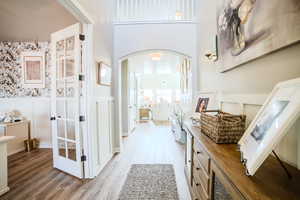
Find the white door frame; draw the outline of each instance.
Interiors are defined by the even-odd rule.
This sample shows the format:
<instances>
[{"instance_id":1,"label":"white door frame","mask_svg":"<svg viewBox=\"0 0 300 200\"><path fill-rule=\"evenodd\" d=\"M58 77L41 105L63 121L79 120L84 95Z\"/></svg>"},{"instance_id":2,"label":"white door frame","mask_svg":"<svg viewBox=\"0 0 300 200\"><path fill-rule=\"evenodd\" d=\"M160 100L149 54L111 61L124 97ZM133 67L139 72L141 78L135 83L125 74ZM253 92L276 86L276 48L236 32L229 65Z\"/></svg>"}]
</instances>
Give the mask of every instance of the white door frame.
<instances>
[{"instance_id":1,"label":"white door frame","mask_svg":"<svg viewBox=\"0 0 300 200\"><path fill-rule=\"evenodd\" d=\"M91 71L87 67L94 67L93 48L93 28L94 20L83 7L79 4L77 0L58 0L58 2L68 10L82 25L82 31L85 36L85 40L82 47L83 54L82 55L82 65L86 67L85 70L85 92L86 100L85 106L86 114L86 121L82 124L85 134L82 135L84 154L86 155L87 159L84 165L85 178L94 178L95 174L92 163L93 163L92 148L93 140L91 132L91 127L89 123L89 117L90 119L89 110L88 106L90 101L90 95L91 91L88 89L90 84L90 79Z\"/></svg>"}]
</instances>

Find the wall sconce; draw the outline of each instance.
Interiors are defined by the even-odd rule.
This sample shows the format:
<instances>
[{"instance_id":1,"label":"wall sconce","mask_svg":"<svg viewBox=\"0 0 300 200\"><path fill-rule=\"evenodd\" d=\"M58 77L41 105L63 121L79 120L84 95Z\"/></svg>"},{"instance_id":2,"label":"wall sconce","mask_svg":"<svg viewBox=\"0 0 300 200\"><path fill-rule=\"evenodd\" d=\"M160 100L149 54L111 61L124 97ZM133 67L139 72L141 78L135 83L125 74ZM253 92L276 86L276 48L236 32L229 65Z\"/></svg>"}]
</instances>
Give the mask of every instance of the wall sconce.
<instances>
[{"instance_id":1,"label":"wall sconce","mask_svg":"<svg viewBox=\"0 0 300 200\"><path fill-rule=\"evenodd\" d=\"M208 51L207 52L206 54L205 52L205 58L209 61L211 61L216 62L218 59L218 38L216 34L215 39L215 45L214 49L215 48L214 52Z\"/></svg>"},{"instance_id":2,"label":"wall sconce","mask_svg":"<svg viewBox=\"0 0 300 200\"><path fill-rule=\"evenodd\" d=\"M210 61L216 62L218 60L218 56L214 53L208 52L205 54L206 59Z\"/></svg>"}]
</instances>

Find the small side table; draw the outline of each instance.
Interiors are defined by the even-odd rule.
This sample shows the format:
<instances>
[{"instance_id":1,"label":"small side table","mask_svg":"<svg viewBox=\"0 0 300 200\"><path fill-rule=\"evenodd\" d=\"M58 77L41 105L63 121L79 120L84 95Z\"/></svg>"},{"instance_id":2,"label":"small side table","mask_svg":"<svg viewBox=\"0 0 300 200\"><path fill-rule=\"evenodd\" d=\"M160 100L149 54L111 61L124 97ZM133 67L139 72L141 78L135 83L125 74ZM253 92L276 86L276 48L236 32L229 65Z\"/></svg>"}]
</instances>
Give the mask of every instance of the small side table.
<instances>
[{"instance_id":1,"label":"small side table","mask_svg":"<svg viewBox=\"0 0 300 200\"><path fill-rule=\"evenodd\" d=\"M149 108L140 108L139 110L140 120L150 120L151 119L150 116L151 109Z\"/></svg>"},{"instance_id":2,"label":"small side table","mask_svg":"<svg viewBox=\"0 0 300 200\"><path fill-rule=\"evenodd\" d=\"M0 136L15 136L15 138L8 143L7 146L7 151L8 155L13 155L11 154L17 153L21 151L24 151L25 147L24 144L24 140L26 140L30 141L31 137L31 130L30 121L28 120L24 120L19 122L5 123L0 123Z\"/></svg>"},{"instance_id":3,"label":"small side table","mask_svg":"<svg viewBox=\"0 0 300 200\"><path fill-rule=\"evenodd\" d=\"M8 172L7 165L7 143L15 138L12 136L0 136L0 196L9 191L8 182L8 175L7 170Z\"/></svg>"}]
</instances>

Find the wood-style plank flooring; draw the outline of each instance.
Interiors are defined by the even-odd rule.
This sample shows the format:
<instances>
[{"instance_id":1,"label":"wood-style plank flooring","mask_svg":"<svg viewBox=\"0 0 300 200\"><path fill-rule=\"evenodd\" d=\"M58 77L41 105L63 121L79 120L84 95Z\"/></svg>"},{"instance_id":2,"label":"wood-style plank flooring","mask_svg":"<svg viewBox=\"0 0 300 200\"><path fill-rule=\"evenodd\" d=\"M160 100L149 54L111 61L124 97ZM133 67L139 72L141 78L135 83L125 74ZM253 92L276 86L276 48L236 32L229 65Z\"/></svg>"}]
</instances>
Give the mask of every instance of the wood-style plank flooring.
<instances>
[{"instance_id":1,"label":"wood-style plank flooring","mask_svg":"<svg viewBox=\"0 0 300 200\"><path fill-rule=\"evenodd\" d=\"M9 186L11 190L5 195L0 197L0 200L29 200L33 199L40 200L48 199L59 200L69 199L108 200L113 200L118 199L118 195L126 178L126 176L132 164L145 164L170 163L174 165L175 172L179 196L181 200L190 200L188 188L184 173L184 147L175 142L172 134L168 126L157 126L151 123L143 123L139 124L135 131L128 137L124 139L124 149L122 153L115 156L108 164L98 177L92 180L88 180L82 181L53 168L52 165L52 153L50 149L42 149L29 153L19 153L9 157L8 161L9 173Z\"/></svg>"}]
</instances>

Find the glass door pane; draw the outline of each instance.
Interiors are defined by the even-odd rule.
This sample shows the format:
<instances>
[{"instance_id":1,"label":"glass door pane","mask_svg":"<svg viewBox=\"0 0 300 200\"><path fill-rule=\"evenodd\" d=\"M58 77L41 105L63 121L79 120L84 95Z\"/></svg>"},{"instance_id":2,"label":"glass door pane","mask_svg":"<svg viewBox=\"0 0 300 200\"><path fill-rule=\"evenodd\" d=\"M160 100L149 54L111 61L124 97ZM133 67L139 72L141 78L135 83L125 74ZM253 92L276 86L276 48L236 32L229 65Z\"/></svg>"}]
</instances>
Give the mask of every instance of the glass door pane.
<instances>
[{"instance_id":1,"label":"glass door pane","mask_svg":"<svg viewBox=\"0 0 300 200\"><path fill-rule=\"evenodd\" d=\"M81 135L80 122L79 124L80 102L79 93L80 89L79 85L80 85L78 77L81 66L81 46L79 36L81 28L81 24L75 24L71 26L51 34L51 40L54 45L54 52L52 57L54 65L52 69L52 75L53 79L52 83L53 87L52 100L52 114L57 118L53 122L53 143L54 167L80 178L83 178L83 164L80 159L82 152Z\"/></svg>"}]
</instances>

